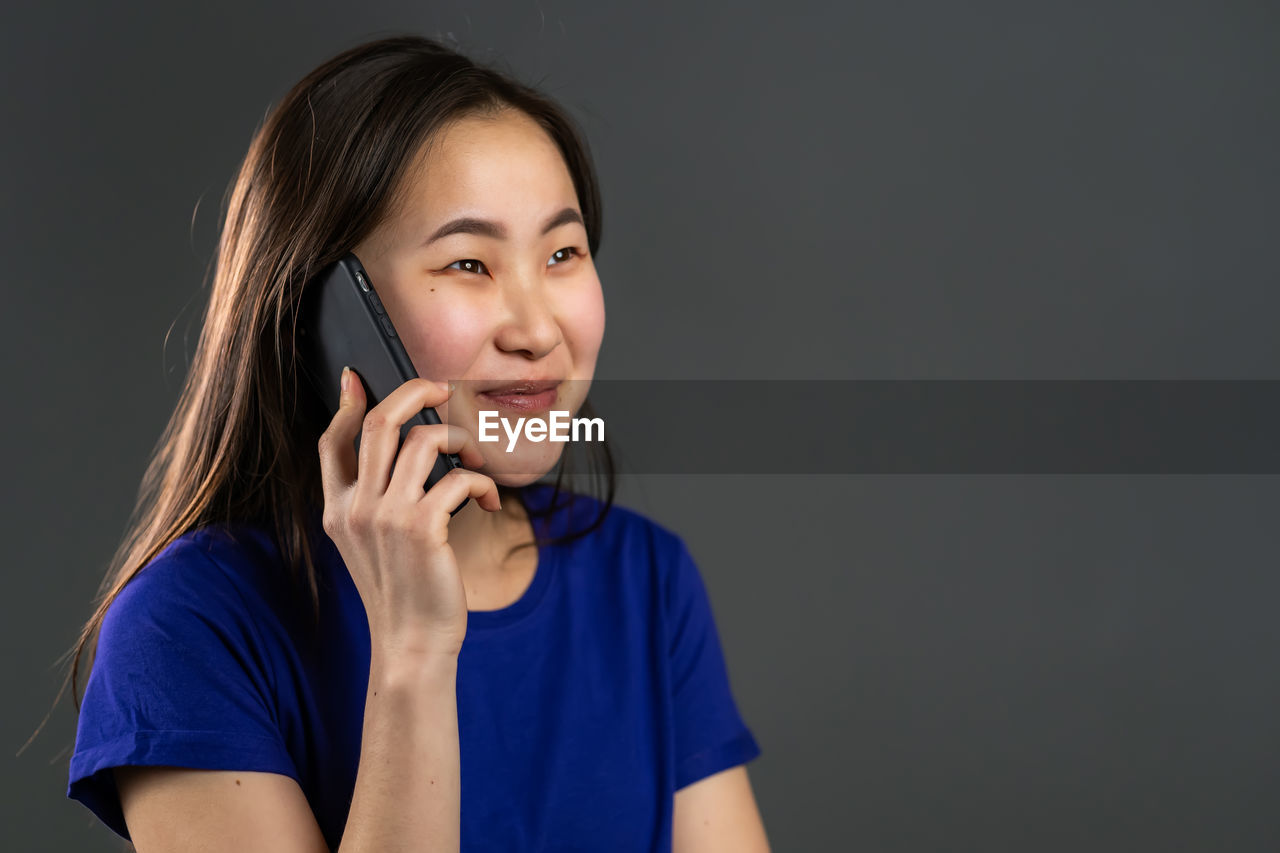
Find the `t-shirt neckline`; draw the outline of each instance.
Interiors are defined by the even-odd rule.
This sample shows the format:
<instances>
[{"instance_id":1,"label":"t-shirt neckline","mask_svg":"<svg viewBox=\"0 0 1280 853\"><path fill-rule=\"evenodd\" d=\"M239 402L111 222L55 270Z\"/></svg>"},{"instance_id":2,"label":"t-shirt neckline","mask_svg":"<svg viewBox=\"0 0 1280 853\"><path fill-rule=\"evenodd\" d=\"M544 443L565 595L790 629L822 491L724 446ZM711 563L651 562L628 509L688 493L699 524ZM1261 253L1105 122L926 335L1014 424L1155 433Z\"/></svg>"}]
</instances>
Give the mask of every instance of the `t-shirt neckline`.
<instances>
[{"instance_id":1,"label":"t-shirt neckline","mask_svg":"<svg viewBox=\"0 0 1280 853\"><path fill-rule=\"evenodd\" d=\"M528 586L517 600L508 606L494 610L467 611L467 633L489 634L522 621L534 613L545 597L557 572L561 549L557 546L540 541L537 545L537 563L534 575ZM525 501L532 509L545 510L549 504L554 487L544 483L535 483L525 489ZM559 510L554 515L540 520L540 524L534 524L535 536L552 537L559 533Z\"/></svg>"},{"instance_id":2,"label":"t-shirt neckline","mask_svg":"<svg viewBox=\"0 0 1280 853\"><path fill-rule=\"evenodd\" d=\"M467 611L467 635L471 635L473 631L488 632L515 624L534 612L543 599L550 584L556 567L558 547L540 543L537 547L538 561L533 578L520 597L510 605L494 610Z\"/></svg>"}]
</instances>

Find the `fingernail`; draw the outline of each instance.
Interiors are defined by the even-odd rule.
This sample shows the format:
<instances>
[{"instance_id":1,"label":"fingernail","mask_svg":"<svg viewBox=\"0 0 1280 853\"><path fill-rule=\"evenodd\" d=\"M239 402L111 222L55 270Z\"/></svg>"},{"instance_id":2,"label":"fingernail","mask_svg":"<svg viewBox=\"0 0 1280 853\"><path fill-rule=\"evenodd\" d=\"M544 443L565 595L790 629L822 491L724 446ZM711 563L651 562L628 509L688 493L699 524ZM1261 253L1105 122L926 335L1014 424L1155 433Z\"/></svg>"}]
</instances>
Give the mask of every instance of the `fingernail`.
<instances>
[{"instance_id":1,"label":"fingernail","mask_svg":"<svg viewBox=\"0 0 1280 853\"><path fill-rule=\"evenodd\" d=\"M344 397L350 392L350 382L351 372L349 366L344 366L341 376L341 392Z\"/></svg>"}]
</instances>

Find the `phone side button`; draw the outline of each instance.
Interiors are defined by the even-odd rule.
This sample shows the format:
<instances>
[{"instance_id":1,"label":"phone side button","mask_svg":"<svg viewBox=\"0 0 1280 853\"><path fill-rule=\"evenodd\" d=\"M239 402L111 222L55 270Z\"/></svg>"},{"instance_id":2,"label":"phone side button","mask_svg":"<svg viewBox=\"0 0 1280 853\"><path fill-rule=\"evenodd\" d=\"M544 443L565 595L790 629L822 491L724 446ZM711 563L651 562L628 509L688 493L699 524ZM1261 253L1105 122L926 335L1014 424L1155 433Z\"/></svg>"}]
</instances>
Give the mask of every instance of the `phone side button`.
<instances>
[{"instance_id":1,"label":"phone side button","mask_svg":"<svg viewBox=\"0 0 1280 853\"><path fill-rule=\"evenodd\" d=\"M384 314L379 314L379 320L385 333L390 337L397 337L394 327L389 318Z\"/></svg>"},{"instance_id":2,"label":"phone side button","mask_svg":"<svg viewBox=\"0 0 1280 853\"><path fill-rule=\"evenodd\" d=\"M383 305L374 291L370 290L367 295L369 300L378 315L383 315L386 313Z\"/></svg>"}]
</instances>

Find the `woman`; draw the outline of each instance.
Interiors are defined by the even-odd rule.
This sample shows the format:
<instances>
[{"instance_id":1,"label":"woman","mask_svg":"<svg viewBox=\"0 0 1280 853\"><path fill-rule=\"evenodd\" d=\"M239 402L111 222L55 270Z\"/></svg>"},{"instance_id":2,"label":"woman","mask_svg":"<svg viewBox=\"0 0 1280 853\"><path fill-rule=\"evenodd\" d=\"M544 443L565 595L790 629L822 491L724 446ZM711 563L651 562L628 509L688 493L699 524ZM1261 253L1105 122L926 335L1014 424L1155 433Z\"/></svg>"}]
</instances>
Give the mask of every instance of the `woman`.
<instances>
[{"instance_id":1,"label":"woman","mask_svg":"<svg viewBox=\"0 0 1280 853\"><path fill-rule=\"evenodd\" d=\"M570 119L546 97L427 39L398 36L352 48L322 65L296 85L255 136L229 200L208 312L184 392L146 476L135 521L76 653L96 637L67 791L140 850L506 850L768 850L744 764L761 752L735 707L705 588L681 538L639 514L613 505L612 467L605 449L606 499L563 491L562 443L521 441L512 449L475 440L476 413L529 404L529 381L553 385L556 410L584 411L606 318L593 258L600 242L600 201L589 153ZM344 370L341 408L331 418L296 371L296 306L316 271L353 250L369 273L419 375L370 408L362 384ZM413 428L397 454L400 426L418 410L434 405L446 423ZM422 490L438 452L457 453L465 467ZM556 467L554 487L537 481Z\"/></svg>"}]
</instances>

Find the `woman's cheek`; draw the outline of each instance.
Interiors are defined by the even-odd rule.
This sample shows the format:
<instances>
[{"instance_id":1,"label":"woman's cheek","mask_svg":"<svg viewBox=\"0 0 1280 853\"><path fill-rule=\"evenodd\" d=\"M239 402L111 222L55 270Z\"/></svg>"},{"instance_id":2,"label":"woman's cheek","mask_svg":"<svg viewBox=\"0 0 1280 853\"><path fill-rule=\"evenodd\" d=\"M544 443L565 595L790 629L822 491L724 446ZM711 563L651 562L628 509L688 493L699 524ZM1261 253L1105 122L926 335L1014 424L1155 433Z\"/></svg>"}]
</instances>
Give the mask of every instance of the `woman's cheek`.
<instances>
[{"instance_id":1,"label":"woman's cheek","mask_svg":"<svg viewBox=\"0 0 1280 853\"><path fill-rule=\"evenodd\" d=\"M595 357L601 347L605 326L605 307L602 289L597 282L594 288L585 288L571 314L575 324L574 333L582 359L588 359L594 364Z\"/></svg>"},{"instance_id":2,"label":"woman's cheek","mask_svg":"<svg viewBox=\"0 0 1280 853\"><path fill-rule=\"evenodd\" d=\"M419 376L438 381L456 380L470 378L469 373L481 353L488 334L484 311L461 304L437 300L418 312L410 332L401 335L407 352ZM453 423L457 419L450 416L450 405L448 401L435 409L444 423Z\"/></svg>"},{"instance_id":3,"label":"woman's cheek","mask_svg":"<svg viewBox=\"0 0 1280 853\"><path fill-rule=\"evenodd\" d=\"M433 311L422 313L414 325L412 336L405 335L405 346L420 375L440 380L463 378L476 359L484 343L485 329L480 312L469 311L447 306L441 306Z\"/></svg>"}]
</instances>

